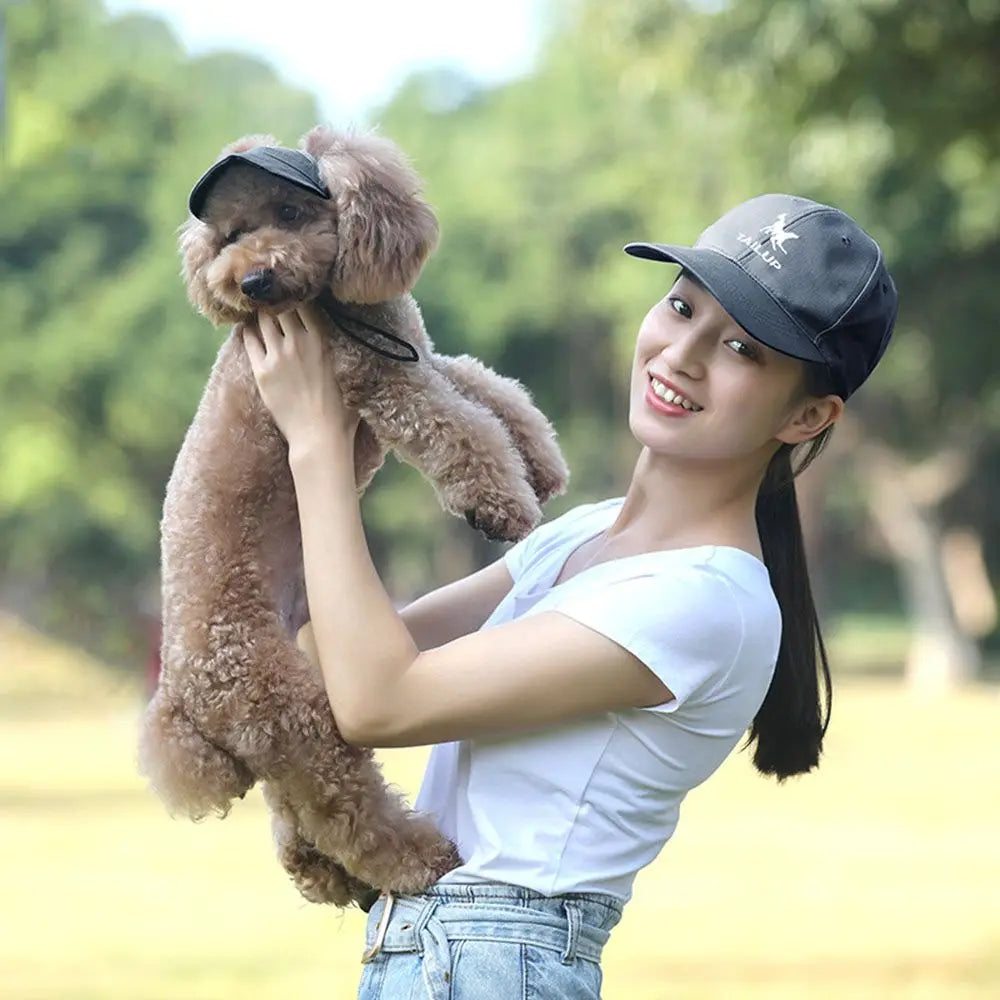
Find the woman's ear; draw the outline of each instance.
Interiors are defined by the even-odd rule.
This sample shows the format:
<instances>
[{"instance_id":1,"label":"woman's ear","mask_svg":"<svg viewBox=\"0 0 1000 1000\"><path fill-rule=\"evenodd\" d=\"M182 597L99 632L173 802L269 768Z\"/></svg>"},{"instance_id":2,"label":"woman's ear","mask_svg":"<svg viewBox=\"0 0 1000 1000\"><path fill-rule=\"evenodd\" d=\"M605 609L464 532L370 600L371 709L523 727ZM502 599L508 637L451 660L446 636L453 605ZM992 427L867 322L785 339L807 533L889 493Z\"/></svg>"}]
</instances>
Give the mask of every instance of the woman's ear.
<instances>
[{"instance_id":1,"label":"woman's ear","mask_svg":"<svg viewBox=\"0 0 1000 1000\"><path fill-rule=\"evenodd\" d=\"M775 436L782 443L795 445L811 439L839 420L843 412L844 402L841 397L832 394L822 397L808 397L797 405L786 422Z\"/></svg>"}]
</instances>

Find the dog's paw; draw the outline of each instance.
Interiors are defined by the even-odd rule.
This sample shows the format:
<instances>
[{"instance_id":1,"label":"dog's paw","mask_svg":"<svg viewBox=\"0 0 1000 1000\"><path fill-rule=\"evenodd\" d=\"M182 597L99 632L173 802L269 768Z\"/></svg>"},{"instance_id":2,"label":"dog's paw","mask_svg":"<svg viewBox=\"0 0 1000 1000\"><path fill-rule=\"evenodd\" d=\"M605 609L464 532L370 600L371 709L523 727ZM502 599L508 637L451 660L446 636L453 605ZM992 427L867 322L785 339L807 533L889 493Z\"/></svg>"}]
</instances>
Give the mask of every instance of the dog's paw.
<instances>
[{"instance_id":1,"label":"dog's paw","mask_svg":"<svg viewBox=\"0 0 1000 1000\"><path fill-rule=\"evenodd\" d=\"M540 504L564 493L569 481L569 469L559 450L554 445L546 455L536 457L534 461L526 459L526 465L531 485Z\"/></svg>"},{"instance_id":2,"label":"dog's paw","mask_svg":"<svg viewBox=\"0 0 1000 1000\"><path fill-rule=\"evenodd\" d=\"M530 503L515 504L509 502L500 504L494 503L480 503L476 507L464 509L464 517L471 527L483 533L486 538L492 541L518 541L528 535L541 520L541 511L537 501Z\"/></svg>"},{"instance_id":3,"label":"dog's paw","mask_svg":"<svg viewBox=\"0 0 1000 1000\"><path fill-rule=\"evenodd\" d=\"M307 901L322 904L331 904L338 907L348 907L366 887L348 874L342 866L332 859L322 854L303 840L279 848L279 860L299 892Z\"/></svg>"},{"instance_id":4,"label":"dog's paw","mask_svg":"<svg viewBox=\"0 0 1000 1000\"><path fill-rule=\"evenodd\" d=\"M462 864L461 859L453 843L441 839L433 851L423 851L422 855L412 855L396 861L391 877L385 880L382 887L398 893L418 893L433 885L442 877Z\"/></svg>"}]
</instances>

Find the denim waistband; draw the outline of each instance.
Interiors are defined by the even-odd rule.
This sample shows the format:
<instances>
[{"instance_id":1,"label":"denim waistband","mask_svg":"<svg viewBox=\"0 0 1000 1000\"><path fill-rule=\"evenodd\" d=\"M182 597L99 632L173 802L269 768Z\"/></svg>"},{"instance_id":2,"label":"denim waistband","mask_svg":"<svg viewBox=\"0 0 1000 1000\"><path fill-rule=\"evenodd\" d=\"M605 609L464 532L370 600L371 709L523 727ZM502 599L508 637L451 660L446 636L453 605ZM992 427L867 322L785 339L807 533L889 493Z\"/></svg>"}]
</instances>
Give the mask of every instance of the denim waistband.
<instances>
[{"instance_id":1,"label":"denim waistband","mask_svg":"<svg viewBox=\"0 0 1000 1000\"><path fill-rule=\"evenodd\" d=\"M382 926L386 905L390 905L386 897L379 898L369 914L366 948L371 951L382 931L380 953L399 953L436 954L445 962L451 941L468 940L520 943L556 951L567 964L578 958L598 962L611 930L621 918L622 904L614 897L593 893L568 894L550 897L521 887L493 883L479 884L438 884L419 894L392 897L388 921Z\"/></svg>"}]
</instances>

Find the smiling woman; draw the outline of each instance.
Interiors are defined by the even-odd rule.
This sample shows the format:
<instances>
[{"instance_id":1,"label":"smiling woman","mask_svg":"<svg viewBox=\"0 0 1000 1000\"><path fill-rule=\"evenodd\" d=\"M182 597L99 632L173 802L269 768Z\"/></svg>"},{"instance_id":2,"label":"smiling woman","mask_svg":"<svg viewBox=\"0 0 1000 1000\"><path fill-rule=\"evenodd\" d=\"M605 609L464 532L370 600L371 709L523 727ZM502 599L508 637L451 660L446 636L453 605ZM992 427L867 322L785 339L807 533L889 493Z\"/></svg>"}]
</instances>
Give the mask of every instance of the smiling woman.
<instances>
[{"instance_id":1,"label":"smiling woman","mask_svg":"<svg viewBox=\"0 0 1000 1000\"><path fill-rule=\"evenodd\" d=\"M491 567L426 596L397 614L371 563L359 510L352 461L357 418L310 359L325 330L316 310L265 318L245 343L262 396L287 438L301 521L307 590L314 632L303 638L320 667L332 709L347 739L376 747L434 743L418 804L458 846L463 863L421 894L382 897L370 914L362 998L416 996L595 998L600 994L600 952L631 894L633 880L672 836L685 794L715 771L749 729L757 769L780 779L817 766L829 711L829 676L807 575L792 478L792 452L812 458L842 411L845 400L869 375L884 352L895 319L896 293L877 244L838 210L789 195L765 195L738 206L707 229L693 248L638 242L625 248L634 256L682 265L681 275L640 324L632 367L629 425L642 450L624 497L582 505L534 531Z\"/></svg>"}]
</instances>

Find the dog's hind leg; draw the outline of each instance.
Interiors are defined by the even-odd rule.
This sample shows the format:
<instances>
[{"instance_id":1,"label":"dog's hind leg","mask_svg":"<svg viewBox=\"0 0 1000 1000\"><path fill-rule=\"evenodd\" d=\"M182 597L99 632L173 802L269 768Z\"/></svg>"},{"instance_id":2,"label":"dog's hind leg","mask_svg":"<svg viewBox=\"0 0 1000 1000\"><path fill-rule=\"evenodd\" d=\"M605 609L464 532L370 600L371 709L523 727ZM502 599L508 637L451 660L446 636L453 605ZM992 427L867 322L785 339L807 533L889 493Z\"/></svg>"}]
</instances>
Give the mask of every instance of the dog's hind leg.
<instances>
[{"instance_id":1,"label":"dog's hind leg","mask_svg":"<svg viewBox=\"0 0 1000 1000\"><path fill-rule=\"evenodd\" d=\"M370 751L355 754L349 770L318 753L314 759L308 776L300 774L284 786L303 836L326 856L334 858L355 878L378 889L402 892L417 892L436 882L441 876L461 863L454 845L439 832L430 818L409 808L401 793L384 780L379 766Z\"/></svg>"},{"instance_id":2,"label":"dog's hind leg","mask_svg":"<svg viewBox=\"0 0 1000 1000\"><path fill-rule=\"evenodd\" d=\"M226 816L234 798L242 798L255 781L253 775L241 761L205 738L176 705L170 703L161 688L157 690L147 707L141 729L139 745L139 769L165 803L172 814L182 813L193 819L200 819L211 814Z\"/></svg>"},{"instance_id":3,"label":"dog's hind leg","mask_svg":"<svg viewBox=\"0 0 1000 1000\"><path fill-rule=\"evenodd\" d=\"M261 787L266 802L271 812L271 825L279 861L302 896L310 902L331 904L342 907L350 905L353 901L368 902L374 891L366 884L350 876L340 864L320 851L301 834L297 818L290 804L270 782L264 782Z\"/></svg>"}]
</instances>

